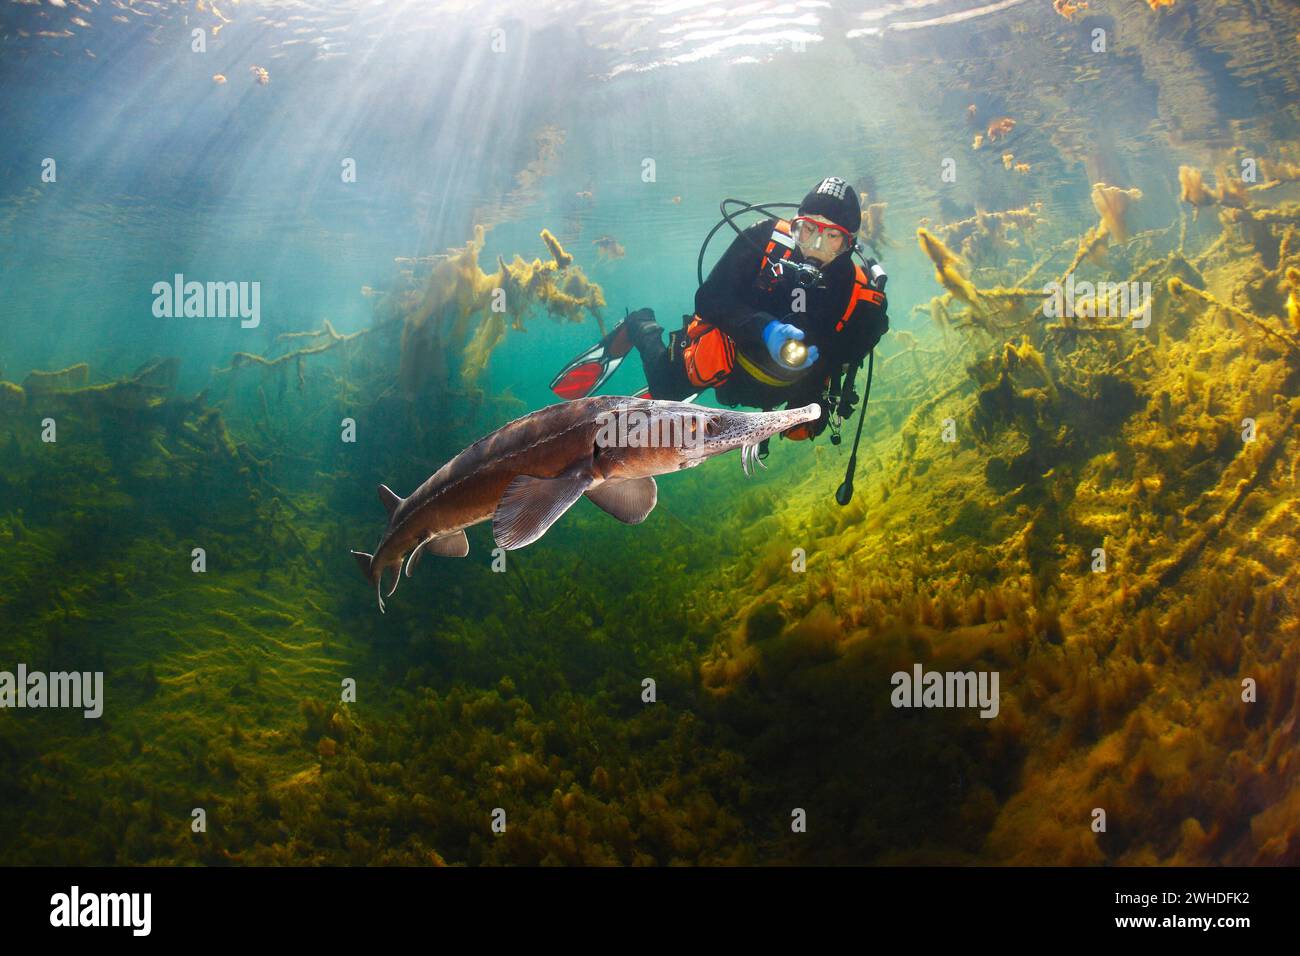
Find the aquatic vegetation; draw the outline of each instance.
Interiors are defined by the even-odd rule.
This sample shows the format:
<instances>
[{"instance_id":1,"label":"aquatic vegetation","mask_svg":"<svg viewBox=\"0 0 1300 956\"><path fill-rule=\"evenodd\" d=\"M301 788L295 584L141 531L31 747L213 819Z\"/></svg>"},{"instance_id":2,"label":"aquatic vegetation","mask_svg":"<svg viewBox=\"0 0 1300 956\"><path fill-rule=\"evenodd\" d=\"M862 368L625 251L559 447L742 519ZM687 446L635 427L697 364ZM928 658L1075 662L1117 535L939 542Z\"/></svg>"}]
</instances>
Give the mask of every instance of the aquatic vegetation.
<instances>
[{"instance_id":1,"label":"aquatic vegetation","mask_svg":"<svg viewBox=\"0 0 1300 956\"><path fill-rule=\"evenodd\" d=\"M1179 167L1179 176L1181 192L1180 199L1198 208L1210 205L1215 201L1214 197L1204 185L1202 172L1190 166L1183 165Z\"/></svg>"},{"instance_id":2,"label":"aquatic vegetation","mask_svg":"<svg viewBox=\"0 0 1300 956\"><path fill-rule=\"evenodd\" d=\"M1286 299L1285 307L1287 316L1293 328L1300 332L1300 270L1295 267L1289 267L1286 272L1286 279L1290 289Z\"/></svg>"},{"instance_id":3,"label":"aquatic vegetation","mask_svg":"<svg viewBox=\"0 0 1300 956\"><path fill-rule=\"evenodd\" d=\"M1088 4L1086 0L1076 3L1071 2L1071 0L1053 0L1053 9L1064 18L1068 20L1074 20L1077 15L1088 8Z\"/></svg>"},{"instance_id":4,"label":"aquatic vegetation","mask_svg":"<svg viewBox=\"0 0 1300 956\"><path fill-rule=\"evenodd\" d=\"M935 233L948 243L958 243L960 259L975 265L983 265L1017 250L1026 240L1026 233L1044 221L1041 215L1042 203L1037 202L1022 208L996 211L979 211L973 216L937 227ZM1013 238L1013 233L1019 233L1020 239Z\"/></svg>"},{"instance_id":5,"label":"aquatic vegetation","mask_svg":"<svg viewBox=\"0 0 1300 956\"><path fill-rule=\"evenodd\" d=\"M411 265L429 267L421 286L377 296L373 325L344 336L326 319L321 330L284 333L277 338L284 343L307 339L310 343L271 357L241 351L232 356L228 370L253 366L268 370L293 366L301 389L304 380L303 359L354 344L363 337L389 329L401 328L399 381L408 399L472 391L496 347L504 340L507 330L524 331L524 317L535 311L543 311L557 321L581 322L590 315L599 321L606 303L600 286L590 282L553 234L543 228L540 235L551 259L526 261L517 255L508 263L499 256L496 272L484 273L477 260L485 244L485 229L479 225L467 245L441 255L409 261Z\"/></svg>"},{"instance_id":6,"label":"aquatic vegetation","mask_svg":"<svg viewBox=\"0 0 1300 956\"><path fill-rule=\"evenodd\" d=\"M1102 230L1120 243L1127 242L1130 234L1126 216L1131 203L1142 199L1142 192L1137 188L1125 189L1101 183L1095 183L1092 190L1092 201L1101 219Z\"/></svg>"},{"instance_id":7,"label":"aquatic vegetation","mask_svg":"<svg viewBox=\"0 0 1300 956\"><path fill-rule=\"evenodd\" d=\"M815 508L811 482L804 502L818 517L801 539L809 553L829 556L799 576L773 562L751 610L701 665L701 679L735 721L862 728L847 747L819 735L773 741L766 766L798 781L771 790L830 808L847 806L833 791L837 779L888 779L891 786L871 788L871 817L850 826L855 851L821 845L808 857L953 862L974 858L1020 863L1293 862L1295 788L1280 749L1266 768L1245 756L1289 733L1300 698L1274 662L1297 659L1295 619L1279 596L1294 581L1293 542L1275 532L1298 521L1289 487L1300 401L1291 397L1300 366L1293 323L1283 326L1295 255L1287 222L1267 223L1265 244L1238 233L1231 219L1193 255L1173 247L1169 229L1128 237L1141 248L1132 271L1156 290L1151 322L1163 345L1159 350L1129 329L1138 315L1084 305L1086 316L1044 324L1032 298L1004 311L1001 321L1024 330L968 366L968 388L943 389L943 350L912 356L931 365L929 392L892 441L875 498L847 517ZM983 731L957 716L941 730L961 742L954 754L910 726L906 754L889 748L899 720L883 703L889 674L919 659L932 668L946 658L950 667L1000 670L1005 711ZM955 254L924 228L917 234L951 300L937 297L928 308L956 335L964 326L945 319L950 308L974 313L1012 273L995 262L962 275ZM929 818L973 826L987 838L893 836L916 818L893 799L929 801L934 795L907 790L914 773L930 782L953 780L945 795L958 805ZM1073 250L1071 273L1100 234L1113 234L1125 210L1101 189L1108 225L1054 250L1035 272ZM1241 682L1247 676L1281 695L1275 706L1242 704ZM1094 806L1105 808L1112 825L1099 835L1085 825ZM957 441L945 444L936 416L955 418ZM836 773L815 770L823 753L845 762ZM1104 547L1111 568L1096 572L1094 547ZM1243 417L1258 428L1254 441L1241 441ZM919 747L930 771L907 770ZM779 714L816 708L816 722ZM899 357L913 353L914 342L898 338ZM1243 786L1255 788L1243 814L1239 804ZM875 699L839 689L879 688ZM808 847L789 841L796 860ZM1260 313L1233 303L1262 302Z\"/></svg>"},{"instance_id":8,"label":"aquatic vegetation","mask_svg":"<svg viewBox=\"0 0 1300 956\"><path fill-rule=\"evenodd\" d=\"M606 235L591 241L597 250L598 258L606 260L613 260L622 259L626 253L624 247L614 237Z\"/></svg>"},{"instance_id":9,"label":"aquatic vegetation","mask_svg":"<svg viewBox=\"0 0 1300 956\"><path fill-rule=\"evenodd\" d=\"M923 227L917 230L918 241L923 252L931 259L935 267L935 278L952 296L969 306L974 310L981 307L979 292L962 274L960 259L937 237Z\"/></svg>"},{"instance_id":10,"label":"aquatic vegetation","mask_svg":"<svg viewBox=\"0 0 1300 956\"><path fill-rule=\"evenodd\" d=\"M515 173L513 188L475 209L471 218L473 222L489 229L506 221L518 217L539 199L543 182L553 174L558 165L561 149L567 139L565 130L553 124L546 124L537 129L531 137L533 146L531 158Z\"/></svg>"},{"instance_id":11,"label":"aquatic vegetation","mask_svg":"<svg viewBox=\"0 0 1300 956\"><path fill-rule=\"evenodd\" d=\"M601 288L590 282L553 235L543 229L542 238L552 258L527 262L517 255L510 264L498 256L498 269L489 275L480 268L478 259L485 242L484 228L477 226L472 240L459 250L452 250L433 266L419 300L404 310L400 380L406 393L412 397L428 386L439 392L472 386L487 364L493 350L503 341L507 327L522 332L526 314L537 308L559 321L581 322L586 314L598 318L606 304Z\"/></svg>"},{"instance_id":12,"label":"aquatic vegetation","mask_svg":"<svg viewBox=\"0 0 1300 956\"><path fill-rule=\"evenodd\" d=\"M1016 126L1016 121L1009 117L1001 117L989 122L985 132L985 142L991 144L1007 138Z\"/></svg>"}]
</instances>

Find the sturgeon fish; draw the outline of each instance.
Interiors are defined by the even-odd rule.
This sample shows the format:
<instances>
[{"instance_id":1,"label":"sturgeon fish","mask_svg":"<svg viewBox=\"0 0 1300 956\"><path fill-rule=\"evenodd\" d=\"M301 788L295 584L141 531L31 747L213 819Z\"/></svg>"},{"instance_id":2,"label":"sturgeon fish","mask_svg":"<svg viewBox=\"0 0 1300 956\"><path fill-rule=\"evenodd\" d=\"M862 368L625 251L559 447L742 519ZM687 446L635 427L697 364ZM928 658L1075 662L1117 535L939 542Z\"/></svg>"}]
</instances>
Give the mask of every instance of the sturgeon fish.
<instances>
[{"instance_id":1,"label":"sturgeon fish","mask_svg":"<svg viewBox=\"0 0 1300 956\"><path fill-rule=\"evenodd\" d=\"M470 551L465 528L491 519L495 545L507 550L519 549L537 540L583 495L612 516L630 525L642 522L657 504L656 476L686 469L733 449L742 449L742 466L747 476L758 462L758 443L777 433L818 418L822 411L817 403L785 411L745 412L620 396L598 396L552 405L510 422L464 449L404 499L382 484L377 494L388 515L388 525L373 554L351 551L367 580L375 586L381 613L404 573L408 578L425 552L447 557L464 557ZM396 578L386 596L383 591L383 574L392 567Z\"/></svg>"}]
</instances>

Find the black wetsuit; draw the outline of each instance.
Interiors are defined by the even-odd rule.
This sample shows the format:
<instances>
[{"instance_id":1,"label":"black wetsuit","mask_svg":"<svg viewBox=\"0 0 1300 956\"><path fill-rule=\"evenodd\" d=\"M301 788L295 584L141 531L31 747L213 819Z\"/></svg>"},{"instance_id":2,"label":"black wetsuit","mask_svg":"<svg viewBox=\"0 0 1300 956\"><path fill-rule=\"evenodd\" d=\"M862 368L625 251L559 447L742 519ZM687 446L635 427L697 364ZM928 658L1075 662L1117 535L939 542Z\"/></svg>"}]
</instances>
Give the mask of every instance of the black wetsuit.
<instances>
[{"instance_id":1,"label":"black wetsuit","mask_svg":"<svg viewBox=\"0 0 1300 956\"><path fill-rule=\"evenodd\" d=\"M736 342L737 351L754 357L766 354L761 332L774 317L804 330L804 344L818 347L819 358L796 383L779 387L759 381L737 363L726 381L714 390L719 403L730 406L742 405L759 408L798 407L817 401L823 404L823 415L808 427L813 436L824 430L831 410L823 400L828 381L837 382L845 366L856 369L888 329L887 304L860 302L841 332L833 331L848 304L855 279L852 256L843 253L824 268L825 288L804 288L805 311L791 313L795 283L787 277L768 292L759 286L760 261L777 220L767 219L746 228L744 237L738 235L695 294L695 312L705 321L721 329ZM636 339L652 397L675 401L700 390L688 379L679 354L664 345L661 328L644 318ZM797 248L790 257L794 261L805 261ZM784 248L778 244L771 256L778 257Z\"/></svg>"}]
</instances>

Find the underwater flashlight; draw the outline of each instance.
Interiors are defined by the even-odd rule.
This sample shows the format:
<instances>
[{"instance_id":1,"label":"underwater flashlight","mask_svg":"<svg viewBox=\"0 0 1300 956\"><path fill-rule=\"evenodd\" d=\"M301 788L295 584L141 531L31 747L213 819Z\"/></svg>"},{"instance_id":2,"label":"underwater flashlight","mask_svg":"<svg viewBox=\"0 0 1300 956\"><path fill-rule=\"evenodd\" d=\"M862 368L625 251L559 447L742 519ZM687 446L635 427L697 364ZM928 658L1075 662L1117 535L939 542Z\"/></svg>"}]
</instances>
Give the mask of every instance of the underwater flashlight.
<instances>
[{"instance_id":1,"label":"underwater flashlight","mask_svg":"<svg viewBox=\"0 0 1300 956\"><path fill-rule=\"evenodd\" d=\"M808 349L804 343L794 339L788 339L781 347L779 351L780 359L786 366L792 369L799 369L807 359Z\"/></svg>"}]
</instances>

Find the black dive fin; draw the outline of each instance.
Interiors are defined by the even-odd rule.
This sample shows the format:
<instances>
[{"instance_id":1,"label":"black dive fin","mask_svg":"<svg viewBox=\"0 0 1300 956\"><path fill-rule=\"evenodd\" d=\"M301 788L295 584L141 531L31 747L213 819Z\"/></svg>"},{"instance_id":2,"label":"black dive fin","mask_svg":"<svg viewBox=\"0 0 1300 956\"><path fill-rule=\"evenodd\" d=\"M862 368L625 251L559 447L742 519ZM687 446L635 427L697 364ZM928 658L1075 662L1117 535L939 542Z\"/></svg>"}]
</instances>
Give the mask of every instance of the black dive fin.
<instances>
[{"instance_id":1,"label":"black dive fin","mask_svg":"<svg viewBox=\"0 0 1300 956\"><path fill-rule=\"evenodd\" d=\"M497 506L493 520L493 536L496 544L507 551L521 548L537 540L577 501L591 484L591 476L587 468L574 468L560 476L550 479L521 475L511 481Z\"/></svg>"},{"instance_id":2,"label":"black dive fin","mask_svg":"<svg viewBox=\"0 0 1300 956\"><path fill-rule=\"evenodd\" d=\"M657 484L652 476L631 479L608 481L584 493L590 500L604 511L623 522L630 524L642 523L657 503Z\"/></svg>"},{"instance_id":3,"label":"black dive fin","mask_svg":"<svg viewBox=\"0 0 1300 956\"><path fill-rule=\"evenodd\" d=\"M594 392L610 377L633 347L631 331L626 322L622 322L597 344L582 353L566 365L550 384L551 390L563 400L572 400L587 397Z\"/></svg>"}]
</instances>

